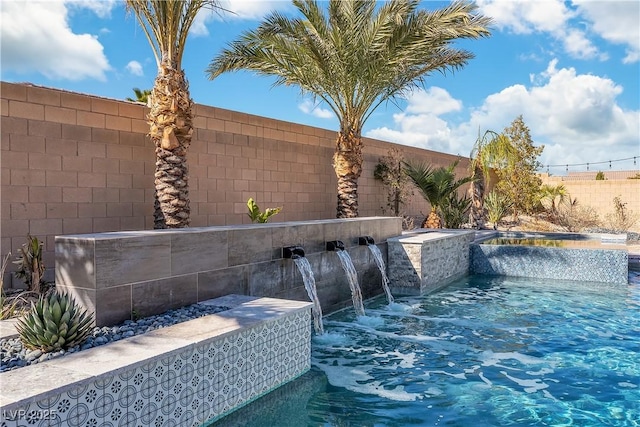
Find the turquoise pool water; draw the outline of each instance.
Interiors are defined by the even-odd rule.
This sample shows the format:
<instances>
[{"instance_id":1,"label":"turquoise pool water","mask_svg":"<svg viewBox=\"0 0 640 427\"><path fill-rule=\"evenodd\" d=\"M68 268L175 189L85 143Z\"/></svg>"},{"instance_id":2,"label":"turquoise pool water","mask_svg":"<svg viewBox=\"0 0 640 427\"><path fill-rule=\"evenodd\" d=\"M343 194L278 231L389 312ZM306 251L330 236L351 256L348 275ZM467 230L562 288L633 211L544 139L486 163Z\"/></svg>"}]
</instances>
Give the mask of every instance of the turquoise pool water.
<instances>
[{"instance_id":1,"label":"turquoise pool water","mask_svg":"<svg viewBox=\"0 0 640 427\"><path fill-rule=\"evenodd\" d=\"M458 281L436 294L422 297L398 298L391 307L380 297L366 303L366 316L356 319L352 310L344 310L325 318L325 335L315 337L313 344L313 368L309 373L218 422L215 426L526 426L640 426L640 283L621 285L599 285L499 277L471 276ZM634 272L630 279L640 282Z\"/></svg>"}]
</instances>

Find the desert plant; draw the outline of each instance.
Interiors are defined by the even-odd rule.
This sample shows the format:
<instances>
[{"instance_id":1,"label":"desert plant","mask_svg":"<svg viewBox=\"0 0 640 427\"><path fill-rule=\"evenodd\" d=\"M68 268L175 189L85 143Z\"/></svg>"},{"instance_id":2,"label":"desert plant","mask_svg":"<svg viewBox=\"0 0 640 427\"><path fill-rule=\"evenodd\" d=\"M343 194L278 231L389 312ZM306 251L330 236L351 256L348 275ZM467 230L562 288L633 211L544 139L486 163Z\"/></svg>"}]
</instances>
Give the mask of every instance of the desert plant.
<instances>
[{"instance_id":1,"label":"desert plant","mask_svg":"<svg viewBox=\"0 0 640 427\"><path fill-rule=\"evenodd\" d=\"M599 226L600 222L597 212L593 208L586 206L581 206L576 198L571 199L570 196L566 203L559 205L558 211L558 215L555 222L567 231L572 232L578 232Z\"/></svg>"},{"instance_id":2,"label":"desert plant","mask_svg":"<svg viewBox=\"0 0 640 427\"><path fill-rule=\"evenodd\" d=\"M407 200L412 194L409 177L406 174L403 167L404 161L404 155L402 150L398 148L393 148L388 151L387 156L380 158L374 170L374 177L382 182L387 190L387 208L389 208L394 216L401 216L401 207L405 205ZM387 211L383 206L383 212Z\"/></svg>"},{"instance_id":3,"label":"desert plant","mask_svg":"<svg viewBox=\"0 0 640 427\"><path fill-rule=\"evenodd\" d=\"M463 224L465 224L469 218L469 210L471 206L471 199L464 194L461 198L455 191L450 194L448 199L441 208L442 212L442 216L444 223L444 227L449 228L461 228Z\"/></svg>"},{"instance_id":4,"label":"desert plant","mask_svg":"<svg viewBox=\"0 0 640 427\"><path fill-rule=\"evenodd\" d=\"M471 177L456 179L454 170L458 163L457 161L447 167L439 167L434 169L425 164L417 164L405 163L405 171L414 184L431 206L431 210L421 227L430 228L441 228L445 225L443 219L443 207L450 201L452 194L457 192L458 188L471 181Z\"/></svg>"},{"instance_id":5,"label":"desert plant","mask_svg":"<svg viewBox=\"0 0 640 427\"><path fill-rule=\"evenodd\" d=\"M13 263L19 266L15 273L16 277L23 280L30 291L40 293L43 282L43 278L45 267L42 258L42 249L43 243L38 240L38 238L28 235L27 237L28 241L18 250L19 254L17 258Z\"/></svg>"},{"instance_id":6,"label":"desert plant","mask_svg":"<svg viewBox=\"0 0 640 427\"><path fill-rule=\"evenodd\" d=\"M616 196L613 200L614 204L614 212L606 215L605 218L605 226L610 229L616 232L625 232L634 226L638 219L638 217L634 212L627 209L627 203L623 202L620 196Z\"/></svg>"},{"instance_id":7,"label":"desert plant","mask_svg":"<svg viewBox=\"0 0 640 427\"><path fill-rule=\"evenodd\" d=\"M9 252L4 258L0 267L0 320L4 320L15 316L20 301L16 298L11 298L6 295L4 287L4 283L3 279L8 261L10 259L11 253Z\"/></svg>"},{"instance_id":8,"label":"desert plant","mask_svg":"<svg viewBox=\"0 0 640 427\"><path fill-rule=\"evenodd\" d=\"M495 191L491 191L485 198L484 203L487 213L488 220L493 224L493 229L497 229L497 227L502 219L507 213L509 208L509 203L508 198L503 195Z\"/></svg>"},{"instance_id":9,"label":"desert plant","mask_svg":"<svg viewBox=\"0 0 640 427\"><path fill-rule=\"evenodd\" d=\"M253 199L249 198L247 203L248 211L249 209L248 215L253 223L264 223L268 222L269 218L274 215L278 213L282 210L282 207L272 208L267 208L263 213L259 207Z\"/></svg>"},{"instance_id":10,"label":"desert plant","mask_svg":"<svg viewBox=\"0 0 640 427\"><path fill-rule=\"evenodd\" d=\"M542 206L547 212L551 220L555 221L559 214L560 206L566 203L570 196L566 189L563 185L558 185L554 186L546 184L541 186L539 192L540 202Z\"/></svg>"},{"instance_id":11,"label":"desert plant","mask_svg":"<svg viewBox=\"0 0 640 427\"><path fill-rule=\"evenodd\" d=\"M633 176L631 176L626 179L640 179L640 173L637 173Z\"/></svg>"},{"instance_id":12,"label":"desert plant","mask_svg":"<svg viewBox=\"0 0 640 427\"><path fill-rule=\"evenodd\" d=\"M598 171L596 175L595 180L606 180L604 173L602 171Z\"/></svg>"},{"instance_id":13,"label":"desert plant","mask_svg":"<svg viewBox=\"0 0 640 427\"><path fill-rule=\"evenodd\" d=\"M32 303L32 307L25 316L19 319L16 326L21 341L26 348L32 350L40 350L45 353L70 348L80 343L92 332L93 316L77 304L71 295L53 292L49 295L41 296L36 303Z\"/></svg>"}]
</instances>

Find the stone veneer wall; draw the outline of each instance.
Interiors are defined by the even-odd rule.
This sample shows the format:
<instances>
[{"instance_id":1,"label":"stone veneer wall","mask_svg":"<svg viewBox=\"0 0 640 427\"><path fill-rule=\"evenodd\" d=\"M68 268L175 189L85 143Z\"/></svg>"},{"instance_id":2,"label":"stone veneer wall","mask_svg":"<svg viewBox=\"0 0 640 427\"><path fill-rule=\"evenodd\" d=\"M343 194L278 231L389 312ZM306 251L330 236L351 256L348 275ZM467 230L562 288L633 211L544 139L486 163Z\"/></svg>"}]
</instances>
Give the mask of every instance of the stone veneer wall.
<instances>
[{"instance_id":1,"label":"stone veneer wall","mask_svg":"<svg viewBox=\"0 0 640 427\"><path fill-rule=\"evenodd\" d=\"M148 111L145 105L24 84L0 82L1 173L0 254L17 253L29 233L45 242L44 262L48 269L45 276L53 280L55 236L148 229L153 228L154 174L154 147L145 135L149 129L145 117ZM283 210L273 221L294 221L335 218L337 183L331 160L335 145L336 129L328 130L196 104L193 139L188 156L192 227L202 227L248 223L246 201L251 196L262 208L282 206ZM382 184L372 176L375 166L391 147L400 147L408 158L439 166L450 165L458 156L364 138L364 165L358 188L360 216L381 215L387 199ZM430 209L421 196L415 195L406 208L407 214L418 216ZM467 174L468 160L462 157L457 169L459 174ZM6 277L5 286L11 283L11 277Z\"/></svg>"},{"instance_id":2,"label":"stone veneer wall","mask_svg":"<svg viewBox=\"0 0 640 427\"><path fill-rule=\"evenodd\" d=\"M401 219L389 217L364 218L180 229L121 232L56 237L56 288L69 292L86 308L95 313L97 326L116 324L135 315L146 316L193 303L230 294L235 294L309 301L300 273L292 260L282 258L282 247L299 245L304 248L314 273L323 311L330 312L352 303L347 277L335 252L326 252L325 241L342 240L354 263L365 298L382 293L381 274L367 246L358 246L358 236L372 236L386 257L385 241L401 234Z\"/></svg>"},{"instance_id":3,"label":"stone veneer wall","mask_svg":"<svg viewBox=\"0 0 640 427\"><path fill-rule=\"evenodd\" d=\"M388 274L394 294L419 294L432 292L446 286L450 281L468 274L470 262L469 257L469 246L475 237L475 231L451 230L441 230L406 235L388 240Z\"/></svg>"},{"instance_id":4,"label":"stone veneer wall","mask_svg":"<svg viewBox=\"0 0 640 427\"><path fill-rule=\"evenodd\" d=\"M2 391L0 406L3 427L18 427L27 425L60 427L87 426L201 426L208 421L218 419L310 370L311 336L310 303L231 296L210 302L215 305L233 302L235 306L230 310L190 321L27 367L1 373Z\"/></svg>"}]
</instances>

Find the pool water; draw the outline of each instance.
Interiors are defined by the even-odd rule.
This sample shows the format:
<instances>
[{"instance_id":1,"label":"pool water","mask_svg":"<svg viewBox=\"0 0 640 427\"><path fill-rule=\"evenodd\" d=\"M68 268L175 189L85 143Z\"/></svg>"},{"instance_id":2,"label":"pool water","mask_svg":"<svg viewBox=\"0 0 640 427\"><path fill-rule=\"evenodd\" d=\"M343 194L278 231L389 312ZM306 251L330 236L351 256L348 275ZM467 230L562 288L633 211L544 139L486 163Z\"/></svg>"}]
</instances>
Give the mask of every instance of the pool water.
<instances>
[{"instance_id":1,"label":"pool water","mask_svg":"<svg viewBox=\"0 0 640 427\"><path fill-rule=\"evenodd\" d=\"M310 372L214 424L218 426L525 426L640 426L640 283L631 283L627 286L591 284L505 277L469 276L430 296L398 298L390 307L382 297L367 301L365 317L356 318L351 309L325 317L325 335L314 337Z\"/></svg>"}]
</instances>

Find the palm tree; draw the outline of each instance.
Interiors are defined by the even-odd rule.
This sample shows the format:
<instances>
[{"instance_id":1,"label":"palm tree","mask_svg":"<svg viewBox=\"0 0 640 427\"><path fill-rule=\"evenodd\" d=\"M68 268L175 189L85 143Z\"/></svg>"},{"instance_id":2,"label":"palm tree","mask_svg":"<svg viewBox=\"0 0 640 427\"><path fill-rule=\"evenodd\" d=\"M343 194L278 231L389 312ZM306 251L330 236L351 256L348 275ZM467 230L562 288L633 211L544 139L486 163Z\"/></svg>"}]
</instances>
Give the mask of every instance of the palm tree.
<instances>
[{"instance_id":1,"label":"palm tree","mask_svg":"<svg viewBox=\"0 0 640 427\"><path fill-rule=\"evenodd\" d=\"M441 167L433 169L429 166L425 164L419 164L405 163L405 172L413 182L423 196L431 206L431 212L422 224L422 228L441 228L448 225L443 222L443 208L452 201L453 196L458 190L463 185L470 182L472 178L468 176L457 180L454 170L458 163L457 161L447 167ZM454 203L459 202L457 198Z\"/></svg>"},{"instance_id":2,"label":"palm tree","mask_svg":"<svg viewBox=\"0 0 640 427\"><path fill-rule=\"evenodd\" d=\"M485 191L490 182L491 173L492 169L503 167L514 159L516 151L508 136L488 130L481 136L479 134L471 153L470 169L472 178L470 189L472 205L471 203L470 220L471 226L479 229L484 227L486 215L484 204Z\"/></svg>"},{"instance_id":3,"label":"palm tree","mask_svg":"<svg viewBox=\"0 0 640 427\"><path fill-rule=\"evenodd\" d=\"M187 79L181 67L182 58L189 30L198 12L204 8L218 8L218 0L126 0L127 9L134 13L152 48L158 68L158 73L149 100L150 111L148 117L150 128L149 136L155 145L156 159L155 184L154 228L177 228L190 226L190 213L188 183L188 172L186 156L193 132L193 102L190 96Z\"/></svg>"},{"instance_id":4,"label":"palm tree","mask_svg":"<svg viewBox=\"0 0 640 427\"><path fill-rule=\"evenodd\" d=\"M570 196L564 185L557 185L555 186L546 184L541 186L539 194L540 196L540 202L544 208L548 211L552 219L556 220L559 214L559 208L561 204L567 204L570 200Z\"/></svg>"},{"instance_id":5,"label":"palm tree","mask_svg":"<svg viewBox=\"0 0 640 427\"><path fill-rule=\"evenodd\" d=\"M148 99L151 94L151 90L146 89L142 90L136 87L137 88L133 88L134 93L136 97L135 99L133 98L127 97L126 99L127 101L136 102L140 102L146 104L148 104Z\"/></svg>"},{"instance_id":6,"label":"palm tree","mask_svg":"<svg viewBox=\"0 0 640 427\"><path fill-rule=\"evenodd\" d=\"M358 216L357 180L361 174L363 161L361 132L365 122L381 103L406 95L409 90L424 82L425 77L436 71L444 72L461 68L473 57L473 53L450 46L455 39L487 37L490 19L474 13L477 8L471 2L455 1L441 10L430 11L418 10L419 0L392 0L379 4L374 0L329 0L327 12L321 10L316 0L292 0L302 18L288 18L274 11L256 30L245 32L212 60L207 70L211 80L228 71L250 70L260 75L276 76L275 85L293 85L327 104L336 115L340 123L333 160L338 186L337 218Z\"/></svg>"}]
</instances>

